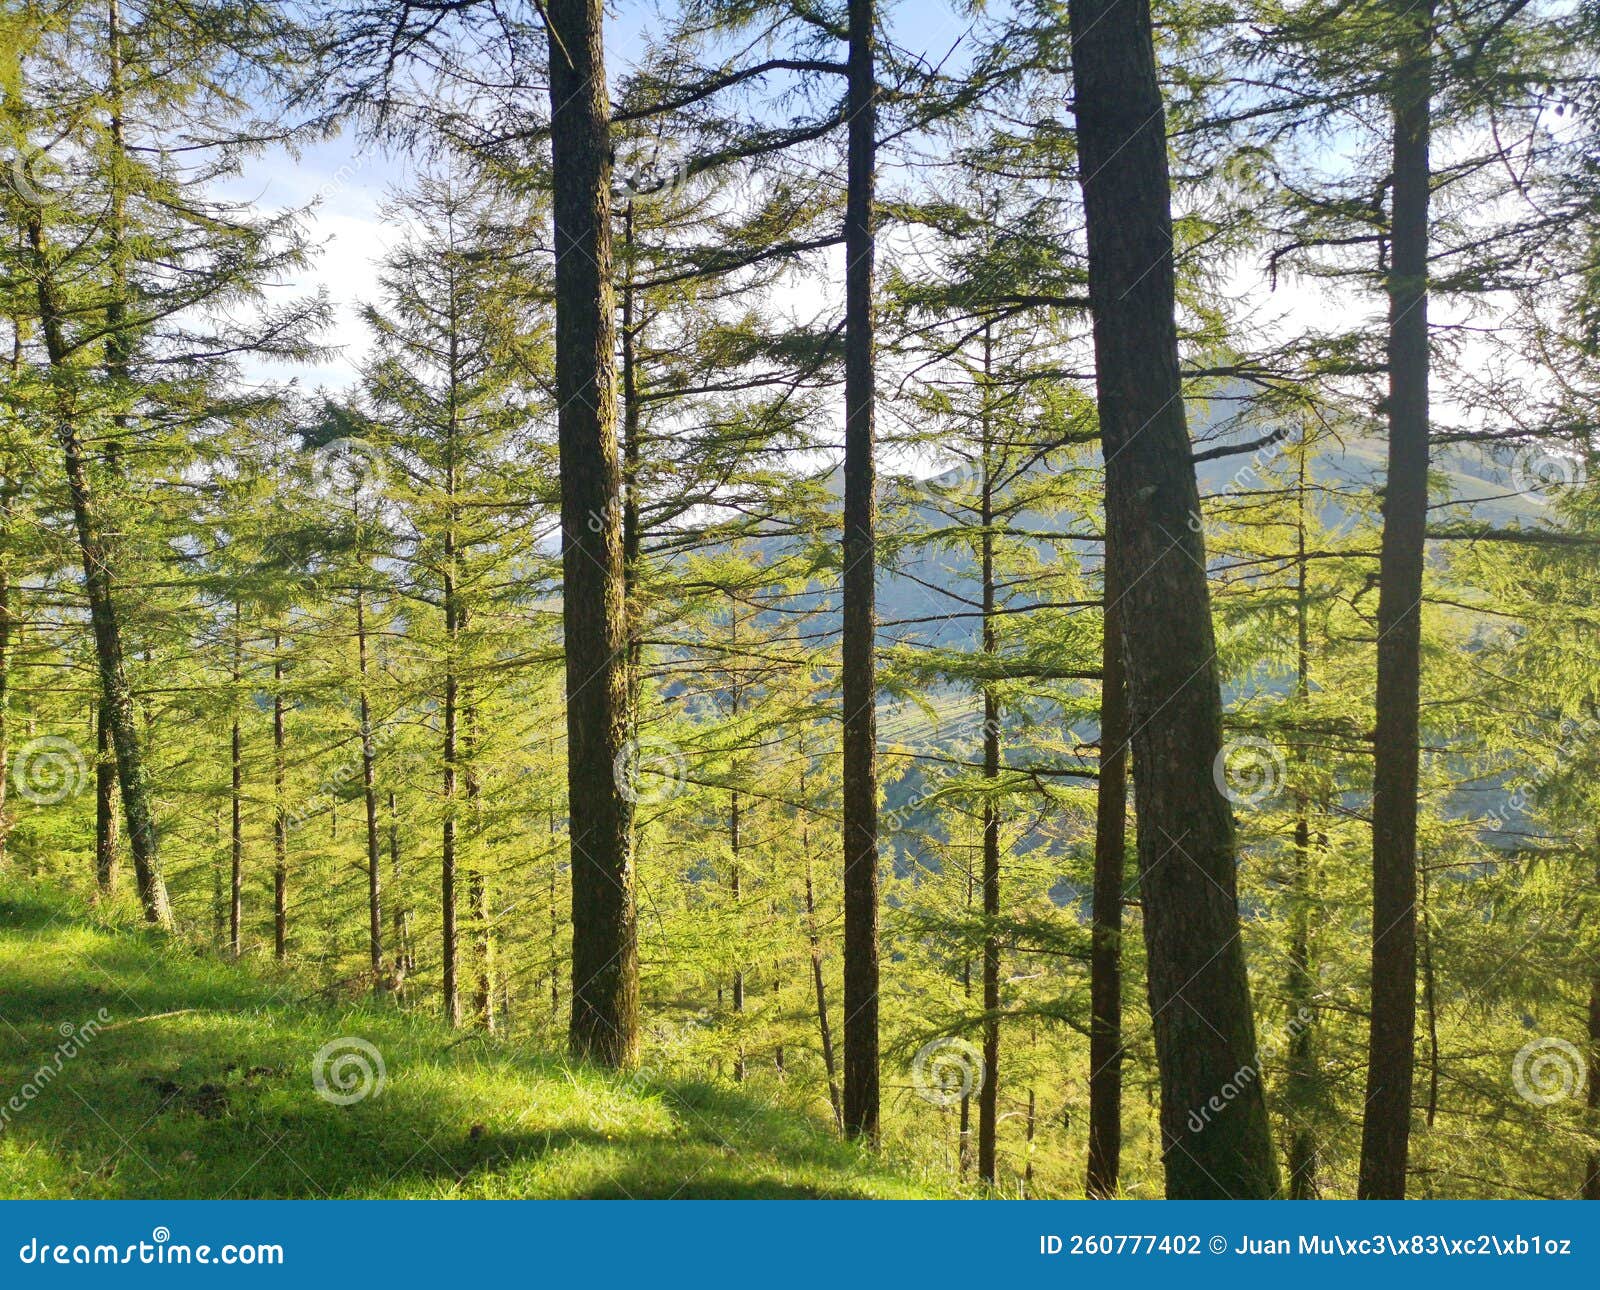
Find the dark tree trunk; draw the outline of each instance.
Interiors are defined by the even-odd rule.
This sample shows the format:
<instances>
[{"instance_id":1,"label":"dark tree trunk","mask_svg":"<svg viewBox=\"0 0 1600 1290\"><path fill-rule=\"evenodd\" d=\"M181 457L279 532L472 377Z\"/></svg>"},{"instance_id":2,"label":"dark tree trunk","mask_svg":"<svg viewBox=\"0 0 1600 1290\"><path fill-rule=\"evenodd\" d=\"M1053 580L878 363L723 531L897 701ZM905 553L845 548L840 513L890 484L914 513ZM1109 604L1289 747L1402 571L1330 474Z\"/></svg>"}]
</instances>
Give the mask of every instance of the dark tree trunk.
<instances>
[{"instance_id":1,"label":"dark tree trunk","mask_svg":"<svg viewBox=\"0 0 1600 1290\"><path fill-rule=\"evenodd\" d=\"M1105 606L1102 657L1103 670L1100 715L1100 751L1093 881L1092 885L1091 1004L1087 1193L1090 1197L1111 1197L1117 1193L1120 1173L1122 1068L1123 1063L1121 941L1125 881L1128 714L1116 588L1108 553L1104 573Z\"/></svg>"},{"instance_id":2,"label":"dark tree trunk","mask_svg":"<svg viewBox=\"0 0 1600 1290\"><path fill-rule=\"evenodd\" d=\"M456 668L456 642L459 630L459 612L455 582L453 535L447 531L444 600L447 639L442 722L442 782L444 805L441 844L441 935L443 1012L448 1025L453 1028L461 1026L460 990L458 980L459 947L457 917L457 782L459 686Z\"/></svg>"},{"instance_id":3,"label":"dark tree trunk","mask_svg":"<svg viewBox=\"0 0 1600 1290\"><path fill-rule=\"evenodd\" d=\"M827 1081L829 1097L836 1125L843 1129L842 1101L837 1076L834 1048L826 998L821 937L816 918L811 864L808 850L806 859L805 892L808 937L818 1022L819 1040Z\"/></svg>"},{"instance_id":4,"label":"dark tree trunk","mask_svg":"<svg viewBox=\"0 0 1600 1290\"><path fill-rule=\"evenodd\" d=\"M393 921L396 955L397 976L401 984L416 966L412 943L411 914L406 900L401 858L400 829L396 792L391 789L388 794L389 846L391 869Z\"/></svg>"},{"instance_id":5,"label":"dark tree trunk","mask_svg":"<svg viewBox=\"0 0 1600 1290\"><path fill-rule=\"evenodd\" d=\"M875 120L874 0L849 0L847 200L845 222L846 286L842 624L844 923L844 965L843 1110L846 1135L876 1141L879 1127L879 897L876 742L875 613L875 533L876 517L874 399Z\"/></svg>"},{"instance_id":6,"label":"dark tree trunk","mask_svg":"<svg viewBox=\"0 0 1600 1290\"><path fill-rule=\"evenodd\" d=\"M613 1067L631 1065L638 1050L638 961L630 807L615 772L628 738L627 636L614 359L615 326L610 223L610 126L603 49L601 0L548 0L556 282L556 364L563 542L563 614L567 691L568 775L572 872L573 982L569 1043L573 1056Z\"/></svg>"},{"instance_id":7,"label":"dark tree trunk","mask_svg":"<svg viewBox=\"0 0 1600 1290\"><path fill-rule=\"evenodd\" d=\"M984 1016L982 1034L982 1083L979 1090L978 1173L981 1180L992 1187L996 1179L1000 1030L1000 840L998 807L994 795L1000 768L1000 709L992 689L986 688L983 697L983 773L986 789L982 817L982 903L985 928L982 955L982 989ZM994 465L985 408L982 454L980 564L982 583L982 650L992 656L998 650L994 558ZM985 376L990 368L991 338L986 328L984 351Z\"/></svg>"},{"instance_id":8,"label":"dark tree trunk","mask_svg":"<svg viewBox=\"0 0 1600 1290\"><path fill-rule=\"evenodd\" d=\"M1288 1189L1291 1200L1315 1199L1318 1195L1319 1143L1312 1122L1319 1101L1313 1028L1306 1019L1314 1006L1317 983L1311 955L1311 911L1315 888L1309 796L1303 785L1295 788L1296 815L1291 870L1290 936L1286 1026L1289 1034L1284 1093L1289 1123ZM1303 705L1310 695L1309 587L1306 547L1307 495L1307 461L1303 451L1298 462L1296 596L1297 636L1296 700ZM1304 767L1304 751L1297 751L1296 761Z\"/></svg>"},{"instance_id":9,"label":"dark tree trunk","mask_svg":"<svg viewBox=\"0 0 1600 1290\"><path fill-rule=\"evenodd\" d=\"M356 594L356 613L358 649L360 746L364 807L367 867L369 960L374 992L383 993L386 989L382 958L383 950L383 934L381 900L381 850L375 777L375 752L368 682L369 667L364 595L359 587Z\"/></svg>"},{"instance_id":10,"label":"dark tree trunk","mask_svg":"<svg viewBox=\"0 0 1600 1290\"><path fill-rule=\"evenodd\" d=\"M1428 290L1430 94L1433 5L1424 0L1394 18L1400 29L1393 93L1393 185L1390 242L1387 417L1389 438L1379 576L1373 827L1373 927L1369 1053L1358 1197L1365 1199L1399 1199L1405 1196L1415 1054L1416 990L1416 831L1419 770L1420 627L1429 465L1429 390Z\"/></svg>"},{"instance_id":11,"label":"dark tree trunk","mask_svg":"<svg viewBox=\"0 0 1600 1290\"><path fill-rule=\"evenodd\" d=\"M231 788L230 851L229 944L231 957L238 959L242 952L243 801L242 727L238 705L242 652L240 609L236 602L234 616L234 634L231 676L232 686L231 705L233 713L231 729Z\"/></svg>"},{"instance_id":12,"label":"dark tree trunk","mask_svg":"<svg viewBox=\"0 0 1600 1290\"><path fill-rule=\"evenodd\" d=\"M110 715L103 694L97 704L95 781L96 787L96 829L95 860L97 887L100 896L108 898L114 895L118 877L118 792L115 753L112 741Z\"/></svg>"},{"instance_id":13,"label":"dark tree trunk","mask_svg":"<svg viewBox=\"0 0 1600 1290\"><path fill-rule=\"evenodd\" d=\"M15 637L13 592L10 570L12 500L15 489L10 479L0 480L0 871L5 870L10 821L6 811L6 797L9 772L10 733L10 678ZM20 347L20 334L15 334L16 344Z\"/></svg>"},{"instance_id":14,"label":"dark tree trunk","mask_svg":"<svg viewBox=\"0 0 1600 1290\"><path fill-rule=\"evenodd\" d=\"M740 807L738 791L731 791L729 825L731 862L730 877L730 891L736 917L742 900L740 866ZM742 967L735 967L732 978L732 1005L736 1017L742 1017L745 1006L745 979ZM738 1042L734 1067L734 1080L741 1083L745 1075L745 1063L742 1037ZM734 713L737 717L737 689L735 689ZM736 939L742 938L742 930L736 926Z\"/></svg>"},{"instance_id":15,"label":"dark tree trunk","mask_svg":"<svg viewBox=\"0 0 1600 1290\"><path fill-rule=\"evenodd\" d=\"M274 851L274 953L277 961L284 961L287 955L288 914L287 905L288 855L288 811L286 789L286 738L281 635L274 633L273 700L274 812L273 829Z\"/></svg>"},{"instance_id":16,"label":"dark tree trunk","mask_svg":"<svg viewBox=\"0 0 1600 1290\"><path fill-rule=\"evenodd\" d=\"M1156 74L1149 9L1145 0L1069 0L1072 60L1093 311L1100 423L1107 468L1107 525L1128 685L1149 997L1161 1087L1161 1124L1168 1196L1176 1198L1268 1198L1278 1191L1274 1153L1259 1078L1244 1079L1240 1094L1196 1130L1191 1117L1256 1061L1254 1024L1240 936L1231 810L1212 775L1221 747L1221 707L1203 542L1192 525L1199 503L1180 383L1174 308L1174 276L1164 112Z\"/></svg>"},{"instance_id":17,"label":"dark tree trunk","mask_svg":"<svg viewBox=\"0 0 1600 1290\"><path fill-rule=\"evenodd\" d=\"M140 742L135 700L127 679L121 620L114 601L111 563L89 477L87 457L76 427L62 311L48 258L40 215L36 211L29 220L28 234L35 270L41 323L47 354L56 380L54 428L61 449L75 529L84 570L84 583L94 637L101 688L109 714L128 835L140 900L147 921L162 928L172 927L172 913L160 865L156 830L150 804L150 790Z\"/></svg>"},{"instance_id":18,"label":"dark tree trunk","mask_svg":"<svg viewBox=\"0 0 1600 1290\"><path fill-rule=\"evenodd\" d=\"M1589 1131L1593 1133L1600 1122L1600 971L1590 978L1588 1002L1588 1039L1586 1104ZM1585 1175L1580 1193L1583 1200L1600 1200L1600 1150L1590 1150L1585 1161Z\"/></svg>"}]
</instances>

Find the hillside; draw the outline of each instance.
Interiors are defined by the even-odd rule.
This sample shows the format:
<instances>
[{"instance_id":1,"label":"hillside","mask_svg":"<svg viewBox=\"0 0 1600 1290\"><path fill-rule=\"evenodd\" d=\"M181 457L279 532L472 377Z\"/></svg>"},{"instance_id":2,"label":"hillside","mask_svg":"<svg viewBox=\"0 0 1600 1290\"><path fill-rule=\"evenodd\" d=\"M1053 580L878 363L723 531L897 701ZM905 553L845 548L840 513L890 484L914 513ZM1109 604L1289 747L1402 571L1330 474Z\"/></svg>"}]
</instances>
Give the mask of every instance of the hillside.
<instances>
[{"instance_id":1,"label":"hillside","mask_svg":"<svg viewBox=\"0 0 1600 1290\"><path fill-rule=\"evenodd\" d=\"M0 887L0 1078L11 1102L0 1104L0 1193L9 1198L590 1197L605 1198L914 1197L924 1190L840 1141L813 1119L722 1085L620 1076L570 1066L558 1058L455 1033L390 1007L365 1003L338 1008L304 1002L305 982L214 960L183 942L106 925L39 889Z\"/></svg>"}]
</instances>

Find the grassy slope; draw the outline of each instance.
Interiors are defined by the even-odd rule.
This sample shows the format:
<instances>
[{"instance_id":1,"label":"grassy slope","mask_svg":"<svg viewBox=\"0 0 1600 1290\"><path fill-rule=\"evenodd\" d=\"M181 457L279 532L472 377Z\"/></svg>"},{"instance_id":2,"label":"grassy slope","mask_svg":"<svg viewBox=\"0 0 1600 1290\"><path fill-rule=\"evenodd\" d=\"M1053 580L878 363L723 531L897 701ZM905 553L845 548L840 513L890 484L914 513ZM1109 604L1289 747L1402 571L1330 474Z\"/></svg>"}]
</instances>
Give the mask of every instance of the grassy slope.
<instances>
[{"instance_id":1,"label":"grassy slope","mask_svg":"<svg viewBox=\"0 0 1600 1290\"><path fill-rule=\"evenodd\" d=\"M806 1118L723 1086L624 1079L475 1038L464 1041L431 1022L367 1004L339 1009L300 1002L305 984L217 962L176 941L99 925L53 896L10 888L0 891L0 1108L42 1066L54 1067L66 1025L80 1030L104 1008L110 1017L0 1129L0 1193L8 1197L713 1197L910 1196L924 1193ZM382 1093L345 1107L328 1103L313 1089L313 1057L324 1044L341 1036L363 1036L382 1053L388 1078Z\"/></svg>"}]
</instances>

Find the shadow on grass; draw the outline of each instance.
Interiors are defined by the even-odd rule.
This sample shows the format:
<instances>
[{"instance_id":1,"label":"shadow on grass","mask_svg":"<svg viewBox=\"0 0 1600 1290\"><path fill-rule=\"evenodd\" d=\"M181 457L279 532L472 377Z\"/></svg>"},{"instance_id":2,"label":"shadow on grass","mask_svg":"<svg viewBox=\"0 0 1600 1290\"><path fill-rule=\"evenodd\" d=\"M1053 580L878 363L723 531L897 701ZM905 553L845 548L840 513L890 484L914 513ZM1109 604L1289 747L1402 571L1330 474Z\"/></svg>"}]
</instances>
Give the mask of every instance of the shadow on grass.
<instances>
[{"instance_id":1,"label":"shadow on grass","mask_svg":"<svg viewBox=\"0 0 1600 1290\"><path fill-rule=\"evenodd\" d=\"M436 1024L370 1002L342 1009L303 1002L291 977L271 978L197 954L182 943L143 932L109 931L8 892L0 906L0 1106L17 1089L17 1107L0 1119L0 1192L10 1197L57 1196L170 1198L421 1196L805 1197L874 1194L882 1189L865 1156L808 1119L741 1090L695 1080L648 1085L504 1045L468 1044Z\"/></svg>"}]
</instances>

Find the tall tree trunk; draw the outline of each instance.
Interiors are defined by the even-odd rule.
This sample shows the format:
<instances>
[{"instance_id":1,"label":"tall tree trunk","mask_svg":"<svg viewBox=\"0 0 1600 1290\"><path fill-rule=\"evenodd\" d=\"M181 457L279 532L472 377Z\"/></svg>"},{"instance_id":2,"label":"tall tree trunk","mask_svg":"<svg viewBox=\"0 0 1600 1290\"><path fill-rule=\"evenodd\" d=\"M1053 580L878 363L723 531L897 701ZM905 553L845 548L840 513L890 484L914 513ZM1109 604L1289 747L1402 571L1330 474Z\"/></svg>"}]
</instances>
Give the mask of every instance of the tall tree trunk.
<instances>
[{"instance_id":1,"label":"tall tree trunk","mask_svg":"<svg viewBox=\"0 0 1600 1290\"><path fill-rule=\"evenodd\" d=\"M1097 784L1096 829L1092 890L1091 997L1088 1151L1086 1191L1089 1196L1108 1198L1117 1194L1120 1177L1122 1068L1123 1059L1121 946L1126 862L1127 747L1130 732L1116 587L1108 547L1103 568L1104 600L1099 776Z\"/></svg>"},{"instance_id":2,"label":"tall tree trunk","mask_svg":"<svg viewBox=\"0 0 1600 1290\"><path fill-rule=\"evenodd\" d=\"M982 818L982 898L984 929L982 960L983 1027L982 1032L982 1083L979 1090L978 1175L983 1182L993 1187L996 1177L1000 1031L1000 946L998 924L1000 913L1000 841L998 808L994 792L999 778L1000 756L1000 709L992 687L985 687L983 697L983 773L986 789ZM988 378L992 356L992 331L986 326L984 340L984 397L980 522L980 565L982 584L982 651L991 658L998 650L994 556L994 464L988 416Z\"/></svg>"},{"instance_id":3,"label":"tall tree trunk","mask_svg":"<svg viewBox=\"0 0 1600 1290\"><path fill-rule=\"evenodd\" d=\"M1284 1093L1289 1122L1288 1189L1291 1200L1315 1199L1318 1193L1319 1142L1312 1121L1318 1099L1314 1031L1304 1018L1313 1008L1316 990L1315 972L1311 957L1311 909L1315 888L1309 793L1300 785L1294 792L1296 812L1291 870L1291 897L1286 1026L1289 1034ZM1297 642L1296 701L1303 706L1310 695L1309 595L1306 528L1308 515L1306 452L1302 451L1298 460L1296 594ZM1305 752L1297 749L1297 762L1303 765Z\"/></svg>"},{"instance_id":4,"label":"tall tree trunk","mask_svg":"<svg viewBox=\"0 0 1600 1290\"><path fill-rule=\"evenodd\" d=\"M472 861L468 866L467 880L473 932L476 975L473 1009L476 1022L486 1033L493 1034L496 1029L494 989L495 963L494 943L488 883L478 861L482 823L481 787L476 768L476 709L470 703L464 706L465 748L464 786L472 828ZM459 625L465 628L468 612L464 605L459 612Z\"/></svg>"},{"instance_id":5,"label":"tall tree trunk","mask_svg":"<svg viewBox=\"0 0 1600 1290\"><path fill-rule=\"evenodd\" d=\"M147 922L166 929L172 926L172 913L163 877L133 693L127 679L120 617L115 606L111 565L89 476L87 457L78 434L63 314L44 236L41 213L33 211L28 226L42 330L55 384L54 430L61 450L76 534L79 546L102 691L108 707L128 835L140 900Z\"/></svg>"},{"instance_id":6,"label":"tall tree trunk","mask_svg":"<svg viewBox=\"0 0 1600 1290\"><path fill-rule=\"evenodd\" d=\"M444 597L447 642L442 723L442 768L444 811L441 842L442 993L444 1017L452 1029L462 1024L458 975L459 951L457 919L457 776L459 683L457 673L457 640L459 629L459 610L454 569L454 533L447 531Z\"/></svg>"},{"instance_id":7,"label":"tall tree trunk","mask_svg":"<svg viewBox=\"0 0 1600 1290\"><path fill-rule=\"evenodd\" d=\"M1167 1195L1176 1198L1268 1198L1278 1190L1274 1154L1260 1081L1251 1077L1233 1101L1195 1129L1196 1112L1256 1060L1254 1024L1240 936L1232 813L1212 774L1222 748L1220 697L1203 541L1190 526L1200 504L1179 377L1165 125L1147 0L1069 0L1080 172L1084 198L1102 442L1107 465L1107 525L1128 685L1149 995L1161 1088L1161 1120Z\"/></svg>"},{"instance_id":8,"label":"tall tree trunk","mask_svg":"<svg viewBox=\"0 0 1600 1290\"><path fill-rule=\"evenodd\" d=\"M231 956L237 960L242 954L242 888L243 866L242 731L239 707L239 689L241 678L242 627L240 607L236 601L234 608L234 634L231 678L231 786L230 852L231 864L229 912L229 943Z\"/></svg>"},{"instance_id":9,"label":"tall tree trunk","mask_svg":"<svg viewBox=\"0 0 1600 1290\"><path fill-rule=\"evenodd\" d=\"M1373 825L1373 926L1369 1052L1358 1196L1364 1199L1397 1199L1405 1196L1413 1085L1416 1008L1416 835L1419 756L1420 624L1428 492L1429 438L1428 264L1433 3L1425 0L1396 13L1398 47L1393 86L1393 184L1390 239L1387 412L1389 437L1379 575Z\"/></svg>"},{"instance_id":10,"label":"tall tree trunk","mask_svg":"<svg viewBox=\"0 0 1600 1290\"><path fill-rule=\"evenodd\" d=\"M1600 970L1590 977L1588 1001L1588 1038L1586 1106L1589 1133L1594 1134L1600 1125ZM1585 1174L1580 1192L1583 1200L1600 1200L1600 1149L1594 1149L1588 1153L1585 1163Z\"/></svg>"},{"instance_id":11,"label":"tall tree trunk","mask_svg":"<svg viewBox=\"0 0 1600 1290\"><path fill-rule=\"evenodd\" d=\"M729 833L731 862L730 875L730 891L736 919L741 905L740 844L740 813L739 796L736 790L730 793ZM745 1005L745 981L742 967L735 966L732 978L732 1001L735 1018L743 1017ZM742 1036L738 1041L733 1071L735 1082L742 1082L745 1075L745 1062ZM742 944L742 929L736 925L736 944ZM735 714L737 714L737 700L735 700Z\"/></svg>"},{"instance_id":12,"label":"tall tree trunk","mask_svg":"<svg viewBox=\"0 0 1600 1290\"><path fill-rule=\"evenodd\" d=\"M0 481L0 873L6 868L10 818L6 811L10 745L10 679L15 638L13 588L11 578L11 530L13 499L16 491L9 475ZM15 331L15 343L20 348L20 331ZM13 372L20 361L20 352L13 364Z\"/></svg>"},{"instance_id":13,"label":"tall tree trunk","mask_svg":"<svg viewBox=\"0 0 1600 1290\"><path fill-rule=\"evenodd\" d=\"M842 1101L837 1077L835 1056L826 998L821 935L817 925L810 854L807 848L805 878L805 904L814 993L816 1002L820 1046L825 1070L830 1101L836 1125L842 1129L843 1125Z\"/></svg>"},{"instance_id":14,"label":"tall tree trunk","mask_svg":"<svg viewBox=\"0 0 1600 1290\"><path fill-rule=\"evenodd\" d=\"M286 738L281 633L275 633L273 640L273 721L274 809L273 835L274 843L274 954L277 961L283 962L287 956L288 912L287 907L288 835L289 821L286 788Z\"/></svg>"},{"instance_id":15,"label":"tall tree trunk","mask_svg":"<svg viewBox=\"0 0 1600 1290\"><path fill-rule=\"evenodd\" d=\"M118 872L118 792L115 752L112 742L110 713L102 693L97 702L95 779L96 821L95 860L97 891L102 898L111 898L116 891Z\"/></svg>"},{"instance_id":16,"label":"tall tree trunk","mask_svg":"<svg viewBox=\"0 0 1600 1290\"><path fill-rule=\"evenodd\" d=\"M610 214L610 125L603 48L601 0L548 0L556 282L556 353L563 543L563 615L567 694L569 818L572 866L573 982L569 1045L574 1056L613 1067L631 1065L638 1051L638 960L630 804L618 783L617 764L625 756L628 733L627 632L620 505Z\"/></svg>"},{"instance_id":17,"label":"tall tree trunk","mask_svg":"<svg viewBox=\"0 0 1600 1290\"><path fill-rule=\"evenodd\" d=\"M361 767L365 816L365 831L367 870L369 965L375 993L383 993L386 989L382 958L383 938L381 899L381 852L375 777L375 753L369 689L369 663L364 590L358 586L355 600L358 652L358 697Z\"/></svg>"},{"instance_id":18,"label":"tall tree trunk","mask_svg":"<svg viewBox=\"0 0 1600 1290\"><path fill-rule=\"evenodd\" d=\"M842 632L844 921L843 1124L847 1135L876 1141L879 1128L879 898L876 739L875 608L876 513L874 401L875 397L874 308L876 114L874 0L848 0L848 143L846 216L845 423L843 522Z\"/></svg>"}]
</instances>

